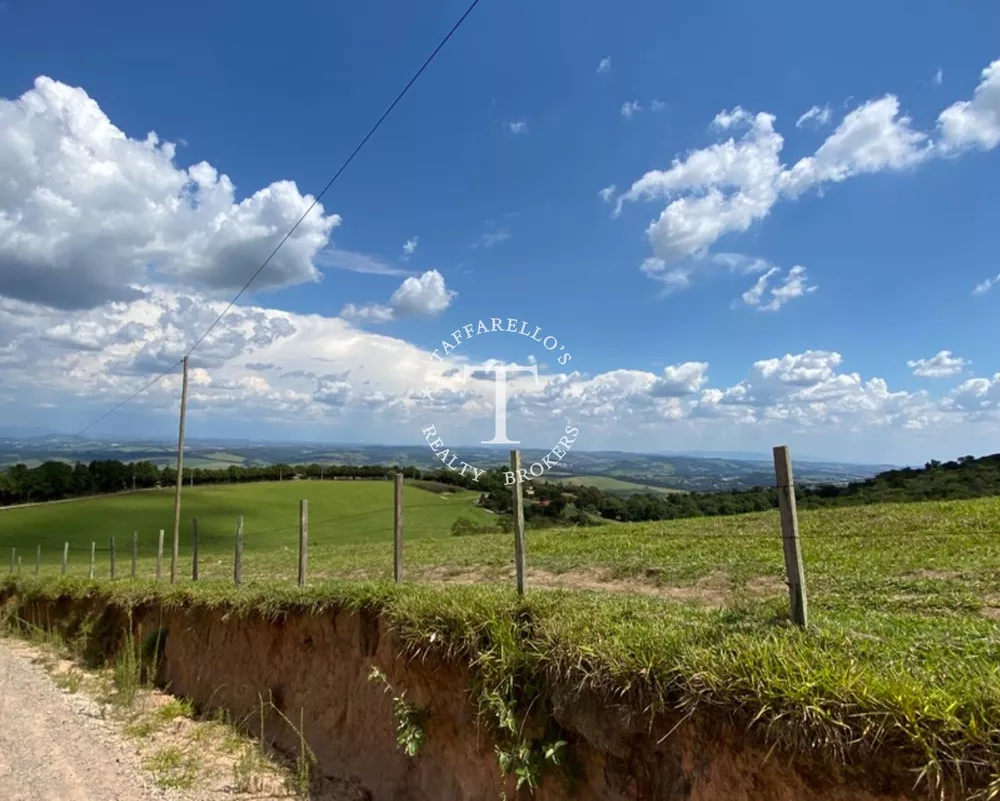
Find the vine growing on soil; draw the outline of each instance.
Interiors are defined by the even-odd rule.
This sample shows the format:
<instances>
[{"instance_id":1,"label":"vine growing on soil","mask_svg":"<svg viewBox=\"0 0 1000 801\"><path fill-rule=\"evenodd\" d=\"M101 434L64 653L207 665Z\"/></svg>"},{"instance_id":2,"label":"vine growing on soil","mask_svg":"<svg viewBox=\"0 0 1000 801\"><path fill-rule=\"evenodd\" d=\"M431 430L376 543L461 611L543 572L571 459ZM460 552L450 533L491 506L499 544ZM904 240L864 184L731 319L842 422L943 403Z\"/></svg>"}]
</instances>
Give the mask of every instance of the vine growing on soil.
<instances>
[{"instance_id":1,"label":"vine growing on soil","mask_svg":"<svg viewBox=\"0 0 1000 801\"><path fill-rule=\"evenodd\" d=\"M411 757L417 756L426 739L425 723L430 709L418 707L406 699L406 690L397 695L394 688L383 671L373 665L368 677L369 681L382 683L384 692L393 696L393 713L396 724L396 736L397 744Z\"/></svg>"}]
</instances>

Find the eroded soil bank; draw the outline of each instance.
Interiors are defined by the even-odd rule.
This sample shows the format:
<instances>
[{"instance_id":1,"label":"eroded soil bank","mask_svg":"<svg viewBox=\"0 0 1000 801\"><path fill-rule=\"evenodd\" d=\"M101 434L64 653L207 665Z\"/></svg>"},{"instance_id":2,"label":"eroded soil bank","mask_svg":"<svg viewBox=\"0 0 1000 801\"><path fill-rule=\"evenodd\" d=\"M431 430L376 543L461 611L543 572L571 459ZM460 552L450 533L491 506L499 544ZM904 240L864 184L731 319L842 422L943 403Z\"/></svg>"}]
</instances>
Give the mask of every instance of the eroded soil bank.
<instances>
[{"instance_id":1,"label":"eroded soil bank","mask_svg":"<svg viewBox=\"0 0 1000 801\"><path fill-rule=\"evenodd\" d=\"M477 679L471 666L404 649L382 618L365 612L342 611L319 614L287 614L272 621L255 614L244 617L202 607L170 608L148 605L133 610L131 624L141 640L156 641L148 635L165 631L158 676L173 694L190 698L205 714L220 708L259 727L263 699L270 698L283 715L272 711L262 714L266 736L278 747L294 754L300 746L298 735L283 717L300 726L321 771L357 779L375 801L480 801L499 798L505 788L511 797L529 798L528 787L514 794L515 775L504 779L498 766L493 727L477 714ZM768 751L733 723L701 717L657 719L558 687L546 687L533 705L536 714L525 729L526 740L547 728L541 744L565 740L560 766L546 765L533 796L543 801L812 801L879 801L926 798L926 791L912 791L913 775L882 764L840 771L825 759L792 758ZM58 628L71 637L88 630L94 656L112 660L130 620L124 609L96 601L63 599L20 604L16 614L34 625ZM408 702L429 712L421 725L426 739L414 758L397 746L393 697L405 691ZM383 672L394 691L369 678L374 666Z\"/></svg>"}]
</instances>

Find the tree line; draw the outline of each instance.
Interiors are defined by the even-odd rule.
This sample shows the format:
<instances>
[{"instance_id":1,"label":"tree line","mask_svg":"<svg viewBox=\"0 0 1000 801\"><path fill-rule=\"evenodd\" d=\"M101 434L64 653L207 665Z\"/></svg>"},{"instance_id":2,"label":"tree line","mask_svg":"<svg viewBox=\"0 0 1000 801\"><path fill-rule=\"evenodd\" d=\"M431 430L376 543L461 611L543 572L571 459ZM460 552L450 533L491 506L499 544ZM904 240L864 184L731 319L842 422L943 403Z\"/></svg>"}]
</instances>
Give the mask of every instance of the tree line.
<instances>
[{"instance_id":1,"label":"tree line","mask_svg":"<svg viewBox=\"0 0 1000 801\"><path fill-rule=\"evenodd\" d=\"M708 516L731 515L775 509L778 505L777 489L772 486L709 492L672 493L648 492L624 496L589 486L571 486L534 480L530 482L531 494L525 504L526 520L543 518L577 525L592 522L594 517L625 522L637 522ZM879 503L966 499L1000 495L1000 453L978 458L967 455L946 463L932 459L921 468L908 468L886 471L866 480L837 485L795 486L797 507L806 509ZM440 471L434 480L484 490L483 505L500 514L510 514L512 503L510 489L503 484L503 471L488 471L477 483L447 471Z\"/></svg>"},{"instance_id":2,"label":"tree line","mask_svg":"<svg viewBox=\"0 0 1000 801\"><path fill-rule=\"evenodd\" d=\"M533 480L525 485L525 518L537 524L587 524L597 519L636 522L763 511L777 507L777 492L773 486L713 492L616 494L592 487ZM883 472L870 479L839 485L795 486L797 505L803 509L889 502L962 499L1000 495L1000 453L979 458L964 456L950 462L930 461L922 468L906 468ZM184 481L197 485L275 481L303 478L330 480L387 480L397 471L433 492L452 487L479 491L481 505L501 515L510 515L512 505L511 489L505 482L506 467L499 465L482 473L477 480L448 469L426 470L410 467L370 465L300 465L277 464L262 466L232 465L224 469L196 468L184 471ZM19 464L0 472L0 506L174 485L177 470L169 466L160 467L149 461L127 463L116 460L95 460L88 464L48 461L34 468Z\"/></svg>"},{"instance_id":3,"label":"tree line","mask_svg":"<svg viewBox=\"0 0 1000 801\"><path fill-rule=\"evenodd\" d=\"M169 466L160 467L150 461L124 462L117 460L95 460L87 464L79 462L73 465L59 461L47 461L33 468L18 464L0 472L0 506L47 501L175 485L177 476L176 468ZM232 465L225 468L193 468L184 470L184 484L201 485L289 480L294 478L339 479L387 479L397 470L409 478L418 478L420 472L416 469L367 465L349 466L315 464L294 466L285 463L259 466Z\"/></svg>"}]
</instances>

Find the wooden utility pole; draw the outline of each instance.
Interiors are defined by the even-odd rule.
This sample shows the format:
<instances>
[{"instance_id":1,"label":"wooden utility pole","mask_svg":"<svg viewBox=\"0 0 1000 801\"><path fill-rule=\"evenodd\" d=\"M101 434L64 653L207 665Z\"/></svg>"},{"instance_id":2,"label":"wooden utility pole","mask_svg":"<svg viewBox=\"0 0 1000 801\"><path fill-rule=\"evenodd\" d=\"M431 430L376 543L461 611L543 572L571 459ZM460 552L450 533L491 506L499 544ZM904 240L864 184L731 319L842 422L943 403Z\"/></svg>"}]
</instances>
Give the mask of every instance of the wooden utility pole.
<instances>
[{"instance_id":1,"label":"wooden utility pole","mask_svg":"<svg viewBox=\"0 0 1000 801\"><path fill-rule=\"evenodd\" d=\"M403 476L400 472L394 475L394 580L398 583L402 581L403 573Z\"/></svg>"},{"instance_id":2,"label":"wooden utility pole","mask_svg":"<svg viewBox=\"0 0 1000 801\"><path fill-rule=\"evenodd\" d=\"M92 542L90 552L89 579L93 580L94 576L95 562L96 542Z\"/></svg>"},{"instance_id":3,"label":"wooden utility pole","mask_svg":"<svg viewBox=\"0 0 1000 801\"><path fill-rule=\"evenodd\" d=\"M159 530L156 560L156 580L159 581L161 577L164 540L164 530Z\"/></svg>"},{"instance_id":4,"label":"wooden utility pole","mask_svg":"<svg viewBox=\"0 0 1000 801\"><path fill-rule=\"evenodd\" d=\"M39 544L36 549L36 553L35 568L34 573L36 576L39 575L40 567L41 547Z\"/></svg>"},{"instance_id":5,"label":"wooden utility pole","mask_svg":"<svg viewBox=\"0 0 1000 801\"><path fill-rule=\"evenodd\" d=\"M790 595L791 617L795 624L805 627L808 623L808 615L805 577L801 554L792 469L788 446L775 446L773 451L787 580Z\"/></svg>"},{"instance_id":6,"label":"wooden utility pole","mask_svg":"<svg viewBox=\"0 0 1000 801\"><path fill-rule=\"evenodd\" d=\"M62 575L66 576L67 570L68 560L69 546L69 542L65 542L64 545L62 561Z\"/></svg>"},{"instance_id":7,"label":"wooden utility pole","mask_svg":"<svg viewBox=\"0 0 1000 801\"><path fill-rule=\"evenodd\" d=\"M523 490L521 474L521 457L519 451L513 449L510 454L511 469L514 475L514 481L512 486L513 500L513 514L514 522L516 585L518 594L522 596L524 592L525 572L524 515L523 498Z\"/></svg>"},{"instance_id":8,"label":"wooden utility pole","mask_svg":"<svg viewBox=\"0 0 1000 801\"><path fill-rule=\"evenodd\" d=\"M174 520L170 582L174 583L176 579L176 571L179 554L179 537L181 506L181 493L183 477L183 456L188 386L188 358L186 355L183 360L183 375L179 425L176 484L174 506Z\"/></svg>"},{"instance_id":9,"label":"wooden utility pole","mask_svg":"<svg viewBox=\"0 0 1000 801\"><path fill-rule=\"evenodd\" d=\"M136 579L138 551L138 533L136 530L133 534L131 564L131 578Z\"/></svg>"}]
</instances>

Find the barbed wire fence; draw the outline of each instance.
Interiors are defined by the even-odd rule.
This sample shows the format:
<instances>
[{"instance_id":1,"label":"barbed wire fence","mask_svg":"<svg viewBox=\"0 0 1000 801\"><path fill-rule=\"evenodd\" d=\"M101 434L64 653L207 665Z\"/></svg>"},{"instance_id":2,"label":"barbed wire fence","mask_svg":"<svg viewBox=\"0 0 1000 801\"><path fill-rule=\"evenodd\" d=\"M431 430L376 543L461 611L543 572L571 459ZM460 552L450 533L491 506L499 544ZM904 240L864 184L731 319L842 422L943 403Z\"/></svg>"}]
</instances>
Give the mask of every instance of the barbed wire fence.
<instances>
[{"instance_id":1,"label":"barbed wire fence","mask_svg":"<svg viewBox=\"0 0 1000 801\"><path fill-rule=\"evenodd\" d=\"M185 548L164 550L166 530L118 533L100 542L67 537L57 557L60 576L85 574L89 580L144 578L176 582L225 581L238 586L250 581L296 582L300 586L329 578L390 578L398 584L408 577L404 568L404 534L416 540L432 539L421 535L441 534L444 525L406 524L404 513L441 507L441 501L404 505L404 473L394 474L392 503L352 513L310 518L308 499L300 499L297 523L258 529L248 525L245 515L235 515L230 529L224 534L218 530L218 516L213 516L211 532L201 527L196 517L185 528ZM773 448L780 526L774 531L691 532L672 531L666 526L656 535L664 540L780 540L791 618L799 627L808 625L808 604L790 456L786 445ZM528 582L523 489L529 473L521 467L520 451L510 452L510 469L505 478L512 494L509 533L513 535L507 565L512 561L517 593L524 595ZM15 575L41 574L44 560L47 576L55 572L52 549L44 554L41 545L23 542L11 548L10 574ZM873 536L868 532L811 532L808 538L860 540ZM879 533L877 539L956 536L946 533L901 531ZM310 552L319 558L319 570L309 571ZM360 559L345 546L345 539L362 550ZM228 559L219 545L227 540L232 544ZM391 573L389 569L389 531L392 535ZM410 578L419 578L427 572L417 569ZM372 518L371 526L356 526L367 518Z\"/></svg>"},{"instance_id":2,"label":"barbed wire fence","mask_svg":"<svg viewBox=\"0 0 1000 801\"><path fill-rule=\"evenodd\" d=\"M453 580L470 583L514 580L517 592L523 596L532 583L525 564L530 560L531 541L525 537L524 489L527 473L521 466L520 453L512 450L506 478L511 492L512 515L498 515L496 527L476 526L469 533L498 532L487 541L469 537L470 548L451 551L438 543L445 530L458 535L454 523L430 524L420 510L442 510L443 498L404 505L404 475L393 475L393 494L372 509L310 518L308 499L299 499L298 521L284 525L255 528L246 516L235 514L222 531L217 513L207 522L193 517L185 527L184 549L164 551L166 530L116 531L101 542L69 535L58 549L49 535L45 547L22 537L10 550L10 573L14 576L40 575L85 576L92 581L146 579L174 583L223 582L236 586L259 582L296 583L301 586L329 579L376 579L396 581ZM798 626L808 626L808 604L794 489L788 447L773 448L780 525L772 530L693 531L690 527L657 526L656 539L678 542L678 551L686 545L713 540L732 552L740 542L771 559L781 548L791 618ZM897 549L901 540L938 540L968 536L968 531L896 530L809 531L808 540L845 540L860 546ZM640 549L624 560L648 575L657 566L636 564L645 557ZM608 565L579 558L574 568L585 571ZM537 586L554 586L544 581L545 558L539 557ZM414 557L414 570L404 571L404 556L408 548ZM416 524L403 520L406 513L418 512ZM615 536L612 527L595 536ZM626 593L635 588L628 584L618 588ZM448 554L458 558L454 564L447 562ZM317 557L310 569L310 556Z\"/></svg>"}]
</instances>

